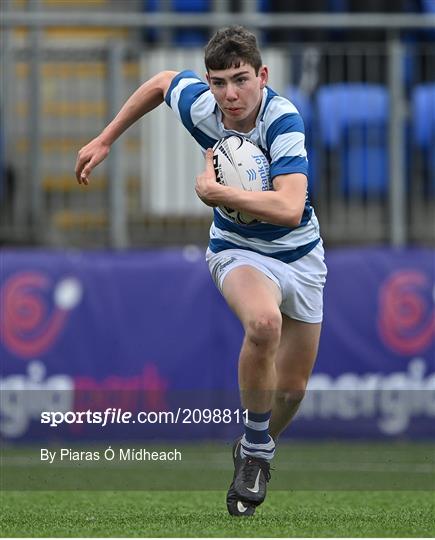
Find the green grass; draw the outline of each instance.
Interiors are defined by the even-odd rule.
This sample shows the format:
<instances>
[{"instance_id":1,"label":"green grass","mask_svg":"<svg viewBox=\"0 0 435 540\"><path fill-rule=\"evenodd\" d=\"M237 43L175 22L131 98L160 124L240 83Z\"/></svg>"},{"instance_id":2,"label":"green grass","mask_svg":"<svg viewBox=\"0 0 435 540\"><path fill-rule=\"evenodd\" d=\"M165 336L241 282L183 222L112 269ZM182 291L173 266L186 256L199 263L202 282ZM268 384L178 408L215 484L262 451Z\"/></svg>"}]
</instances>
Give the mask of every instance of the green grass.
<instances>
[{"instance_id":1,"label":"green grass","mask_svg":"<svg viewBox=\"0 0 435 540\"><path fill-rule=\"evenodd\" d=\"M287 537L431 537L434 533L434 496L428 492L287 492L271 491L266 501L253 518L234 518L226 514L224 499L225 494L220 492L2 492L0 528L2 536L15 537L97 537Z\"/></svg>"},{"instance_id":2,"label":"green grass","mask_svg":"<svg viewBox=\"0 0 435 540\"><path fill-rule=\"evenodd\" d=\"M75 461L59 459L59 446L49 445L51 451L56 451L58 456L52 464L41 460L39 447L12 446L0 448L1 468L0 486L3 490L28 491L36 490L47 491L68 490L93 491L224 491L233 472L230 443L217 443L176 444L149 442L145 444L128 442L112 445L117 457L108 463L103 457L106 446L92 446L87 443L75 446L76 450L97 450L101 457L99 461ZM401 442L394 443L376 442L369 443L353 442L281 442L273 465L275 469L271 486L273 490L316 491L408 491L431 490L435 487L435 453L433 444ZM182 455L182 461L125 461L118 459L119 449L139 448L143 446L149 451L178 448Z\"/></svg>"},{"instance_id":3,"label":"green grass","mask_svg":"<svg viewBox=\"0 0 435 540\"><path fill-rule=\"evenodd\" d=\"M435 455L432 443L293 442L289 444L282 440L276 459L268 496L253 518L234 518L227 514L225 503L226 489L232 474L230 445L217 443L181 445L183 459L181 463L132 462L88 463L56 462L51 465L40 461L40 447L5 446L1 448L0 535L11 537L295 537L435 537L435 497ZM158 449L160 445L147 443L150 450ZM122 447L140 446L124 443Z\"/></svg>"}]
</instances>

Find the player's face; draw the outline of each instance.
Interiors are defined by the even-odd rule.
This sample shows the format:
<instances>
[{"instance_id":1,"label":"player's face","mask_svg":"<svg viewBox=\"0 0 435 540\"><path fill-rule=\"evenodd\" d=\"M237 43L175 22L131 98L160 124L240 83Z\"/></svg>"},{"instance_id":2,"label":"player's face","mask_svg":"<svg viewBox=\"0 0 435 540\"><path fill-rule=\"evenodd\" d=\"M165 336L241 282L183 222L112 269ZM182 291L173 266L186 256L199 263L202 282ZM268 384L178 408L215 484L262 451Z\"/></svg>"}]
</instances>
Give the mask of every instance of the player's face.
<instances>
[{"instance_id":1,"label":"player's face","mask_svg":"<svg viewBox=\"0 0 435 540\"><path fill-rule=\"evenodd\" d=\"M256 118L262 101L262 90L266 86L268 77L268 71L266 66L261 67L257 75L254 68L248 64L241 64L238 68L233 67L223 70L209 70L207 74L207 79L211 90L223 114L224 124L226 128L244 132L251 130L255 125Z\"/></svg>"}]
</instances>

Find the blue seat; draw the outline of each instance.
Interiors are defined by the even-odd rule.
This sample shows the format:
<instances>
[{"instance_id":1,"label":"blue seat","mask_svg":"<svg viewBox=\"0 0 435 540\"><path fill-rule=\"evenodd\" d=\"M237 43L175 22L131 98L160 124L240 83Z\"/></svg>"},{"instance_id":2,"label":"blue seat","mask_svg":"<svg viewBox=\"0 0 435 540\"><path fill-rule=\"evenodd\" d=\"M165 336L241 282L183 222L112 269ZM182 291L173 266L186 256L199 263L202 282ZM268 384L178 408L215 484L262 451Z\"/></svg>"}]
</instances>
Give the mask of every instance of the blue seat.
<instances>
[{"instance_id":1,"label":"blue seat","mask_svg":"<svg viewBox=\"0 0 435 540\"><path fill-rule=\"evenodd\" d=\"M303 91L297 86L293 85L289 85L286 89L285 95L296 107L303 118L306 129L309 129L311 125L313 116L313 112L311 99L309 95Z\"/></svg>"},{"instance_id":2,"label":"blue seat","mask_svg":"<svg viewBox=\"0 0 435 540\"><path fill-rule=\"evenodd\" d=\"M174 33L174 44L179 45L185 47L204 47L208 41L208 35L207 31L200 29L177 29Z\"/></svg>"},{"instance_id":3,"label":"blue seat","mask_svg":"<svg viewBox=\"0 0 435 540\"><path fill-rule=\"evenodd\" d=\"M421 5L423 13L426 13L430 15L435 15L435 0L421 0ZM433 42L435 39L435 30L431 29L429 29L425 31L426 38L429 42Z\"/></svg>"},{"instance_id":4,"label":"blue seat","mask_svg":"<svg viewBox=\"0 0 435 540\"><path fill-rule=\"evenodd\" d=\"M193 13L198 12L206 12L210 10L211 4L211 0L172 0L172 9L177 12L189 12Z\"/></svg>"},{"instance_id":5,"label":"blue seat","mask_svg":"<svg viewBox=\"0 0 435 540\"><path fill-rule=\"evenodd\" d=\"M348 0L327 0L326 5L322 11L338 13L341 12L345 12L349 11ZM269 0L256 0L256 7L258 11L263 12L271 12L271 6ZM303 9L298 9L298 12L305 11ZM289 7L288 12L290 12L293 10ZM307 11L312 11L309 9L305 10Z\"/></svg>"},{"instance_id":6,"label":"blue seat","mask_svg":"<svg viewBox=\"0 0 435 540\"><path fill-rule=\"evenodd\" d=\"M260 12L266 12L266 13L270 11L270 5L269 0L257 0L257 3L256 10Z\"/></svg>"},{"instance_id":7,"label":"blue seat","mask_svg":"<svg viewBox=\"0 0 435 540\"><path fill-rule=\"evenodd\" d=\"M384 196L388 188L388 169L387 132L389 101L387 89L383 85L358 83L340 83L321 87L317 93L318 124L321 149L334 153L335 167L339 172L339 188L345 195L358 196Z\"/></svg>"},{"instance_id":8,"label":"blue seat","mask_svg":"<svg viewBox=\"0 0 435 540\"><path fill-rule=\"evenodd\" d=\"M169 6L168 6L170 11L191 13L194 12L206 12L210 10L211 4L211 0L169 0ZM143 0L144 10L152 12L162 10L163 2L167 2L168 0Z\"/></svg>"},{"instance_id":9,"label":"blue seat","mask_svg":"<svg viewBox=\"0 0 435 540\"><path fill-rule=\"evenodd\" d=\"M412 94L412 109L413 131L413 140L416 145L426 150L432 147L435 140L435 83L430 84L423 84L416 86Z\"/></svg>"},{"instance_id":10,"label":"blue seat","mask_svg":"<svg viewBox=\"0 0 435 540\"><path fill-rule=\"evenodd\" d=\"M347 0L329 0L329 5L328 10L329 12L340 13L345 13L349 11L349 4Z\"/></svg>"},{"instance_id":11,"label":"blue seat","mask_svg":"<svg viewBox=\"0 0 435 540\"><path fill-rule=\"evenodd\" d=\"M204 46L208 40L208 32L202 29L188 28L175 29L173 40L174 44L184 46ZM209 12L211 8L211 0L169 0L169 8L171 12L182 13L200 13ZM162 10L163 4L166 0L144 0L144 11L157 12ZM158 33L151 31L150 36L152 41L158 41Z\"/></svg>"},{"instance_id":12,"label":"blue seat","mask_svg":"<svg viewBox=\"0 0 435 540\"><path fill-rule=\"evenodd\" d=\"M435 94L435 83L420 84L414 88L411 98L412 120L412 141L414 149L421 154L423 161L426 165L425 170L425 179L426 193L435 194Z\"/></svg>"},{"instance_id":13,"label":"blue seat","mask_svg":"<svg viewBox=\"0 0 435 540\"><path fill-rule=\"evenodd\" d=\"M194 47L195 46L204 47L208 40L208 34L206 30L203 29L188 28L184 29L177 29L174 34L174 43L177 45ZM203 13L211 11L211 0L172 0L172 10L178 13Z\"/></svg>"},{"instance_id":14,"label":"blue seat","mask_svg":"<svg viewBox=\"0 0 435 540\"><path fill-rule=\"evenodd\" d=\"M435 0L422 0L422 7L424 12L427 13L431 14L435 14Z\"/></svg>"}]
</instances>

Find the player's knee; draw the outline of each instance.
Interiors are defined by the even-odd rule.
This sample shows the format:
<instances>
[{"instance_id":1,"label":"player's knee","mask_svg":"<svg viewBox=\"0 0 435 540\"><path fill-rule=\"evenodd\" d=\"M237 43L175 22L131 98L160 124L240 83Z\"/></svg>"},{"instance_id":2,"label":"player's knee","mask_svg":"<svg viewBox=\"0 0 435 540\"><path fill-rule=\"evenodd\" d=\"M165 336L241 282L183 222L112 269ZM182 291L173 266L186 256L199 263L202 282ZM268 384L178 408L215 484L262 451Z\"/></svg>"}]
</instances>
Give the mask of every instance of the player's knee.
<instances>
[{"instance_id":1,"label":"player's knee","mask_svg":"<svg viewBox=\"0 0 435 540\"><path fill-rule=\"evenodd\" d=\"M290 405L294 405L300 403L304 399L306 391L307 384L307 380L300 378L302 379L296 379L290 380L284 384L281 383L279 391L277 393L277 398L281 400Z\"/></svg>"},{"instance_id":2,"label":"player's knee","mask_svg":"<svg viewBox=\"0 0 435 540\"><path fill-rule=\"evenodd\" d=\"M246 330L246 337L255 344L261 346L275 346L279 344L281 333L282 320L281 315L279 312L264 312L252 318L248 323Z\"/></svg>"}]
</instances>

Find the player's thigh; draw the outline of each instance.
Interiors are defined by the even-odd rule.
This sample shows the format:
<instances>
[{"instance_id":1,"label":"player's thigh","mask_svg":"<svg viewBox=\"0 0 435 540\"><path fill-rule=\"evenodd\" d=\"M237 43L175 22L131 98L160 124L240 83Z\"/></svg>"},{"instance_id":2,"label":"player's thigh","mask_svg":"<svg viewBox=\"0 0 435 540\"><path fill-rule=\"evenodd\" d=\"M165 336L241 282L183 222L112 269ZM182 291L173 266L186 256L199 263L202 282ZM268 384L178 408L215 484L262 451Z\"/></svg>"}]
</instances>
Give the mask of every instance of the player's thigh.
<instances>
[{"instance_id":1,"label":"player's thigh","mask_svg":"<svg viewBox=\"0 0 435 540\"><path fill-rule=\"evenodd\" d=\"M250 265L241 265L231 270L226 276L222 285L222 293L228 305L236 314L246 329L250 322L262 317L270 317L281 320L281 314L279 310L279 306L281 302L281 293L277 284L259 270Z\"/></svg>"},{"instance_id":2,"label":"player's thigh","mask_svg":"<svg viewBox=\"0 0 435 540\"><path fill-rule=\"evenodd\" d=\"M317 355L321 329L321 323L308 323L293 319L283 315L281 339L276 360L277 382L278 390L289 391L291 390L303 392L313 369Z\"/></svg>"}]
</instances>

